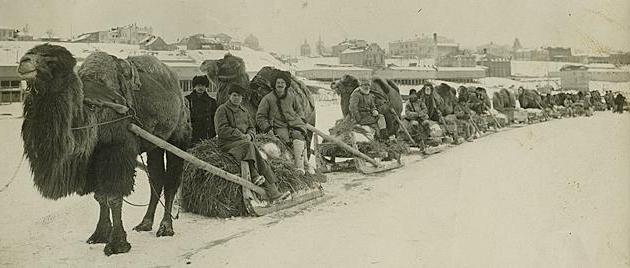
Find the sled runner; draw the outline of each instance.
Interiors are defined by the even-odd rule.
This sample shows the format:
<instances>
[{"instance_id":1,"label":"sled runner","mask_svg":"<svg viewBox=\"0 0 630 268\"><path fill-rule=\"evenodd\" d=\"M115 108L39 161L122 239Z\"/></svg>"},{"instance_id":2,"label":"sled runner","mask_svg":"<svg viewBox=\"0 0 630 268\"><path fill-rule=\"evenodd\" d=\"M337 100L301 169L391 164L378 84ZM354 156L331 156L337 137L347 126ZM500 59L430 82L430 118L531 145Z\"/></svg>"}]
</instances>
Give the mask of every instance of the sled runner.
<instances>
[{"instance_id":1,"label":"sled runner","mask_svg":"<svg viewBox=\"0 0 630 268\"><path fill-rule=\"evenodd\" d=\"M203 161L192 155L155 136L132 123L129 127L130 131L151 143L174 154L195 166L209 172L226 180L243 186L243 199L248 210L252 215L260 216L291 207L311 201L324 195L321 187L307 191L292 193L288 199L273 203L262 201L255 195L266 196L266 191L261 187L256 185L250 181L249 169L247 164L241 164L242 177L232 174Z\"/></svg>"}]
</instances>

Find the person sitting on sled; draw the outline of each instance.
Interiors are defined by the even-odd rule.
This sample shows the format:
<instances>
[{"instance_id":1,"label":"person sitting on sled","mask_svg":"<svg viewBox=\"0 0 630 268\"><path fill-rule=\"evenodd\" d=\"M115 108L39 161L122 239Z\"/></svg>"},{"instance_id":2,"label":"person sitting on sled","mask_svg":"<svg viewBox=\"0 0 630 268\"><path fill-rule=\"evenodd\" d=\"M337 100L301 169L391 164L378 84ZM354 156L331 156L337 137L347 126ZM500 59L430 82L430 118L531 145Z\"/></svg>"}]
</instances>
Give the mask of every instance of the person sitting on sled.
<instances>
[{"instance_id":1,"label":"person sitting on sled","mask_svg":"<svg viewBox=\"0 0 630 268\"><path fill-rule=\"evenodd\" d=\"M217 144L221 150L230 154L239 161L247 161L254 183L264 188L270 201L282 200L289 196L290 192L279 192L277 185L277 178L275 174L254 144L255 134L255 126L247 110L241 105L245 91L240 85L234 84L229 84L228 101L217 108L216 114L214 119L217 135Z\"/></svg>"},{"instance_id":2,"label":"person sitting on sled","mask_svg":"<svg viewBox=\"0 0 630 268\"><path fill-rule=\"evenodd\" d=\"M374 95L370 94L371 86L370 82L367 80L362 80L358 88L354 90L350 97L349 104L349 109L352 119L359 125L369 127L374 132L376 137L380 137L380 130L385 128L385 120L383 115L379 113L377 109Z\"/></svg>"},{"instance_id":3,"label":"person sitting on sled","mask_svg":"<svg viewBox=\"0 0 630 268\"><path fill-rule=\"evenodd\" d=\"M573 107L573 102L569 96L568 96L564 99L563 104L564 106L567 110L568 116L575 117L574 111L572 105Z\"/></svg>"},{"instance_id":4,"label":"person sitting on sled","mask_svg":"<svg viewBox=\"0 0 630 268\"><path fill-rule=\"evenodd\" d=\"M293 150L294 159L297 171L305 175L307 170L310 175L315 173L313 167L308 164L308 157L306 153L306 140L307 132L305 126L305 114L302 105L298 100L294 92L290 91L291 79L291 74L283 71L279 71L272 77L271 84L273 91L265 96L260 103L256 115L256 121L260 130L265 133L271 131L284 143Z\"/></svg>"},{"instance_id":5,"label":"person sitting on sled","mask_svg":"<svg viewBox=\"0 0 630 268\"><path fill-rule=\"evenodd\" d=\"M423 128L426 124L425 120L428 120L427 108L424 102L419 99L417 93L415 89L411 89L409 92L409 98L405 106L403 118L403 124L405 128L407 128L414 139L418 140L428 138L423 136Z\"/></svg>"},{"instance_id":6,"label":"person sitting on sled","mask_svg":"<svg viewBox=\"0 0 630 268\"><path fill-rule=\"evenodd\" d=\"M614 99L614 108L613 113L623 113L624 111L624 106L626 102L626 98L620 93L618 93Z\"/></svg>"}]
</instances>

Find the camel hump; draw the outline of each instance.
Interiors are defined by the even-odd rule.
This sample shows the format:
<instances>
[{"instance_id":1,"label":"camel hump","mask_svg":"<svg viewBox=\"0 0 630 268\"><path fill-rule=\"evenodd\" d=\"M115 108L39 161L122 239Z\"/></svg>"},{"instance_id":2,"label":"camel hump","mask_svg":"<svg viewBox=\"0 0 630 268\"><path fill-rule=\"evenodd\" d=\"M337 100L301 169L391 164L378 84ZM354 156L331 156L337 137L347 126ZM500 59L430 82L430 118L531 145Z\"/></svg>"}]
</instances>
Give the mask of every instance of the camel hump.
<instances>
[{"instance_id":1,"label":"camel hump","mask_svg":"<svg viewBox=\"0 0 630 268\"><path fill-rule=\"evenodd\" d=\"M127 59L137 70L139 72L150 74L154 78L161 78L160 82L167 84L171 84L171 87L179 87L179 80L177 74L173 71L167 66L155 57L151 55L143 55L139 56L135 56L129 57Z\"/></svg>"}]
</instances>

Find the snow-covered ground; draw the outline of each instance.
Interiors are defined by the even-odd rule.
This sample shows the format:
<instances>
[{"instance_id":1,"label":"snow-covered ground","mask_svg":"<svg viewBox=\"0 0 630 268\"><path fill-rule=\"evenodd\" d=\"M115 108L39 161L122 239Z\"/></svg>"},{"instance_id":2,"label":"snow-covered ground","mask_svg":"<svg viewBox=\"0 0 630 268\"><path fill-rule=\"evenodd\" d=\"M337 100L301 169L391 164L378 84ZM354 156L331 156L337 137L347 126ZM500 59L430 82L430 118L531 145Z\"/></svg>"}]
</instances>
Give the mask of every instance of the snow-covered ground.
<instances>
[{"instance_id":1,"label":"snow-covered ground","mask_svg":"<svg viewBox=\"0 0 630 268\"><path fill-rule=\"evenodd\" d=\"M215 219L184 213L174 223L175 237L155 238L155 231L140 233L131 230L141 219L145 209L124 205L124 220L132 250L127 254L105 257L102 245L89 245L84 242L94 229L98 214L98 205L90 196L71 197L56 201L44 200L34 189L27 162L20 165L22 143L19 134L21 119L0 116L0 145L4 152L0 157L0 245L0 266L17 267L155 267L159 266L214 267L579 267L628 267L630 261L630 116L600 112L593 117L556 120L502 132L457 147L425 159L417 155L407 156L403 168L382 174L369 176L353 173L329 174L329 182L324 185L326 196L317 204L301 210L291 209L259 218ZM320 102L317 125L326 131L341 114L336 102ZM146 175L138 170L136 190L127 200L136 203L147 203L149 195ZM0 113L18 111L19 104L0 106ZM15 180L9 180L17 169Z\"/></svg>"}]
</instances>

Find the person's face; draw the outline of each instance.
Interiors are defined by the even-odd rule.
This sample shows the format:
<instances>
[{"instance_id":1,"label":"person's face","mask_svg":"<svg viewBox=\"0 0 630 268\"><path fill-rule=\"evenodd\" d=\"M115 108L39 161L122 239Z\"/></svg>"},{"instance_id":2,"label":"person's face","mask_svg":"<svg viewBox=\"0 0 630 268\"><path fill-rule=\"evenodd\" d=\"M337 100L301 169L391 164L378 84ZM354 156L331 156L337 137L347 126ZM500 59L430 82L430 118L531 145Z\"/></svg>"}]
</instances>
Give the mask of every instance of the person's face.
<instances>
[{"instance_id":1,"label":"person's face","mask_svg":"<svg viewBox=\"0 0 630 268\"><path fill-rule=\"evenodd\" d=\"M237 105L237 106L241 104L242 100L242 95L238 93L234 92L229 95L229 100L233 105Z\"/></svg>"},{"instance_id":2,"label":"person's face","mask_svg":"<svg viewBox=\"0 0 630 268\"><path fill-rule=\"evenodd\" d=\"M201 85L196 85L194 88L195 92L199 93L203 93L206 89L205 86Z\"/></svg>"},{"instance_id":3,"label":"person's face","mask_svg":"<svg viewBox=\"0 0 630 268\"><path fill-rule=\"evenodd\" d=\"M279 77L276 81L275 88L277 94L279 95L283 95L285 91L287 86L285 80L284 80L280 78Z\"/></svg>"},{"instance_id":4,"label":"person's face","mask_svg":"<svg viewBox=\"0 0 630 268\"><path fill-rule=\"evenodd\" d=\"M432 88L429 86L425 86L424 88L424 92L426 95L430 95L432 91Z\"/></svg>"},{"instance_id":5,"label":"person's face","mask_svg":"<svg viewBox=\"0 0 630 268\"><path fill-rule=\"evenodd\" d=\"M409 99L410 101L415 102L417 99L418 101L418 98L416 94L417 93L412 93L414 94L410 94Z\"/></svg>"},{"instance_id":6,"label":"person's face","mask_svg":"<svg viewBox=\"0 0 630 268\"><path fill-rule=\"evenodd\" d=\"M360 89L362 93L367 94L370 92L370 84L368 83L363 83L360 85Z\"/></svg>"}]
</instances>

